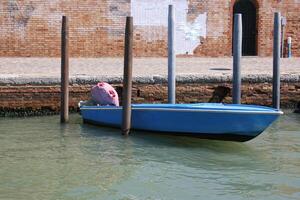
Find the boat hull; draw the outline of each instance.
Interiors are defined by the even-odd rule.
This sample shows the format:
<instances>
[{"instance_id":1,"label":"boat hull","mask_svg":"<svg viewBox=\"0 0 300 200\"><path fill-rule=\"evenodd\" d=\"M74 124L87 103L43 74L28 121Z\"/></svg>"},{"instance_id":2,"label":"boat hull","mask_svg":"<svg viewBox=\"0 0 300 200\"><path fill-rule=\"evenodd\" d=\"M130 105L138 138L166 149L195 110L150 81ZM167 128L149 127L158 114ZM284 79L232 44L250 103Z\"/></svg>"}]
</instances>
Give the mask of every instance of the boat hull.
<instances>
[{"instance_id":1,"label":"boat hull","mask_svg":"<svg viewBox=\"0 0 300 200\"><path fill-rule=\"evenodd\" d=\"M226 105L220 104L181 104L177 105L167 104L141 104L132 106L132 129L163 133L168 134L189 136L212 139L238 141L247 141L252 139L260 134L271 124L275 121L282 112L271 108L256 106ZM122 107L102 106L81 106L81 112L84 122L98 125L116 127L120 127L122 122Z\"/></svg>"}]
</instances>

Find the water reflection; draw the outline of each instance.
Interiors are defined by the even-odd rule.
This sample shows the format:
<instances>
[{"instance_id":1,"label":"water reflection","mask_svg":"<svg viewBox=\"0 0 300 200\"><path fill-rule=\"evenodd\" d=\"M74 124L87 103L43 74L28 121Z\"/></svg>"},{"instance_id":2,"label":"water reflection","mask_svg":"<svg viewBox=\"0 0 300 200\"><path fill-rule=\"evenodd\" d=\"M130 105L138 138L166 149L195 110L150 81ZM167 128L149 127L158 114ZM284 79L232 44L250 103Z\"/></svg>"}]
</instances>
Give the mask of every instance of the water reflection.
<instances>
[{"instance_id":1,"label":"water reflection","mask_svg":"<svg viewBox=\"0 0 300 200\"><path fill-rule=\"evenodd\" d=\"M101 128L101 133L99 133L99 128L91 125L82 125L81 128L82 133L84 133L83 137L90 137L94 139L97 138L103 142L107 137L111 140L115 142L115 144L107 143L117 146L117 149L131 149L134 157L137 157L143 161L152 161L170 163L175 163L179 165L184 165L190 167L212 169L218 170L225 167L230 170L231 166L243 168L248 168L252 165L256 166L263 165L264 161L266 158L263 152L259 151L250 144L246 143L229 142L208 140L204 140L186 137L179 137L160 135L155 133L133 132L131 136L127 138L123 138L118 130L107 128ZM123 147L129 143L131 148ZM230 156L230 160L226 159ZM253 162L249 162L250 159Z\"/></svg>"},{"instance_id":2,"label":"water reflection","mask_svg":"<svg viewBox=\"0 0 300 200\"><path fill-rule=\"evenodd\" d=\"M133 132L131 136L126 138L116 129L98 127L82 124L79 116L73 114L70 124L60 125L58 117L54 117L19 119L0 119L0 156L1 160L0 177L0 199L200 199L204 198L221 199L299 199L300 189L300 138L299 115L290 114L283 117L263 134L253 141L246 143L224 142L181 137L176 137L139 132Z\"/></svg>"}]
</instances>

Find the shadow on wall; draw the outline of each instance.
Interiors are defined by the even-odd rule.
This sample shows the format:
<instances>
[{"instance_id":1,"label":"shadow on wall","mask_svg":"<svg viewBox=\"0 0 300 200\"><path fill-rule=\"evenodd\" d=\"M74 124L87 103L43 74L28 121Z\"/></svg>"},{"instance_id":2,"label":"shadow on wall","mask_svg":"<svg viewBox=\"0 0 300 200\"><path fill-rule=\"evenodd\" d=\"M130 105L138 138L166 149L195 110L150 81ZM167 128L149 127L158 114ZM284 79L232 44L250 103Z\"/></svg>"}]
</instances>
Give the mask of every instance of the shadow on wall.
<instances>
[{"instance_id":1,"label":"shadow on wall","mask_svg":"<svg viewBox=\"0 0 300 200\"><path fill-rule=\"evenodd\" d=\"M296 113L300 114L300 100L297 105L297 107L295 111L293 112Z\"/></svg>"},{"instance_id":2,"label":"shadow on wall","mask_svg":"<svg viewBox=\"0 0 300 200\"><path fill-rule=\"evenodd\" d=\"M209 101L209 103L222 103L223 101L226 97L231 91L232 90L228 87L223 86L219 86L216 88L215 89L211 98Z\"/></svg>"}]
</instances>

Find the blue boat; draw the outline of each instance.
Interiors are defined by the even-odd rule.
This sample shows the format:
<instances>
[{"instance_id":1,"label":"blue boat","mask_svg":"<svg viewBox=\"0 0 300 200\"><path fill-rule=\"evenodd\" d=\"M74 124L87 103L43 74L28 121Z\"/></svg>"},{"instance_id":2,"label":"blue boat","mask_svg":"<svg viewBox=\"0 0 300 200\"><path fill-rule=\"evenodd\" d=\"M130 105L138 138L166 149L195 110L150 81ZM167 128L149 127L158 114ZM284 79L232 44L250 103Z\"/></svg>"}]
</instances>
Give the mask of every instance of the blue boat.
<instances>
[{"instance_id":1,"label":"blue boat","mask_svg":"<svg viewBox=\"0 0 300 200\"><path fill-rule=\"evenodd\" d=\"M132 121L131 128L135 130L151 131L151 132L185 136L190 136L209 139L239 141L247 141L252 139L259 135L279 117L283 112L279 110L263 106L245 105L226 104L204 103L197 104L132 104ZM116 127L120 128L122 123L122 107L110 106L88 106L80 105L81 114L85 123L89 123L104 126Z\"/></svg>"}]
</instances>

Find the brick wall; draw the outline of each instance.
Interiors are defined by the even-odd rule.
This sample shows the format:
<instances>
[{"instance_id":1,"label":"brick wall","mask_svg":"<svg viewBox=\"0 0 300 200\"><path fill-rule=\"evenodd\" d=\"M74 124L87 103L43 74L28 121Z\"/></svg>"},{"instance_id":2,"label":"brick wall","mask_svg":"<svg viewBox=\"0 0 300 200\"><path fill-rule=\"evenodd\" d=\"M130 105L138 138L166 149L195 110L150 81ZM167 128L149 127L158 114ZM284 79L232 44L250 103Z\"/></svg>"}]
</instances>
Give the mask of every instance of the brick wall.
<instances>
[{"instance_id":1,"label":"brick wall","mask_svg":"<svg viewBox=\"0 0 300 200\"><path fill-rule=\"evenodd\" d=\"M6 116L11 114L15 116L20 114L33 115L41 114L56 113L59 111L60 103L60 86L48 86L0 86L0 116ZM206 83L184 84L177 84L177 103L185 103L208 102L213 95L214 91L220 84L216 83ZM133 87L133 103L167 103L167 85L163 84L139 84L135 83ZM257 83L253 84L247 83L243 83L242 92L242 103L247 104L253 104L270 106L272 103L272 87L270 83ZM281 104L283 108L295 108L298 101L300 101L300 83L282 83L281 90ZM79 100L88 100L90 97L90 90L93 85L72 85L70 88L70 110L76 110ZM224 100L225 103L231 103L232 99L229 91L229 95ZM230 88L232 84L224 83L221 86ZM120 85L114 85L116 88Z\"/></svg>"},{"instance_id":2,"label":"brick wall","mask_svg":"<svg viewBox=\"0 0 300 200\"><path fill-rule=\"evenodd\" d=\"M126 16L131 14L132 8L132 3L138 2L135 0L68 0L64 1L60 0L46 0L42 1L34 0L2 0L0 3L0 56L30 56L55 57L60 55L60 41L61 15L67 15L70 19L70 48L71 56L80 57L122 56L123 52L124 24ZM235 0L179 0L183 2L186 1L188 5L186 12L187 24L192 24L200 14L205 14L207 18L205 22L206 30L205 35L197 38L198 44L193 50L194 55L199 56L231 56L232 17L233 7ZM270 56L272 51L273 12L277 11L281 11L283 15L287 17L286 37L291 36L293 39L293 56L300 56L300 2L295 0L252 0L257 7L257 26L258 30L257 45L258 56ZM135 43L134 47L136 56L167 56L167 28L164 26L143 25L145 26L135 25ZM185 35L189 36L192 31L186 30Z\"/></svg>"}]
</instances>

